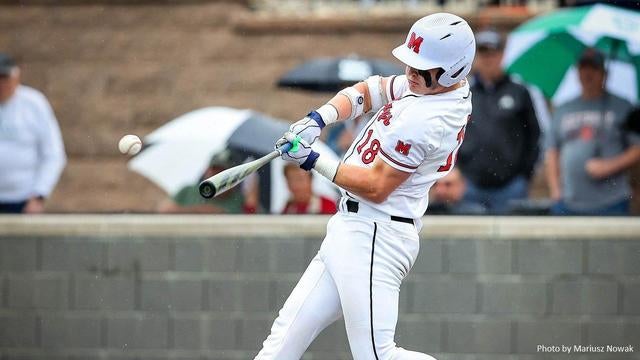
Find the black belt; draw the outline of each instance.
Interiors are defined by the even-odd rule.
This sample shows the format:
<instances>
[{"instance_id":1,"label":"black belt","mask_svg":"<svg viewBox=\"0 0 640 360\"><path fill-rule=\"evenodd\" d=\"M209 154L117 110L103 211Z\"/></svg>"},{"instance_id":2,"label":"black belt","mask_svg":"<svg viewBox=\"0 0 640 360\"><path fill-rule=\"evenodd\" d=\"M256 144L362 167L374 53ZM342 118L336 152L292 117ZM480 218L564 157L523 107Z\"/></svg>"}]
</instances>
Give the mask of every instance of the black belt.
<instances>
[{"instance_id":1,"label":"black belt","mask_svg":"<svg viewBox=\"0 0 640 360\"><path fill-rule=\"evenodd\" d=\"M358 213L359 209L359 203L355 201L351 200L347 200L346 203L348 212L357 213ZM414 224L414 223L413 219L404 217L396 216L391 215L390 218L392 221L396 221L405 223Z\"/></svg>"}]
</instances>

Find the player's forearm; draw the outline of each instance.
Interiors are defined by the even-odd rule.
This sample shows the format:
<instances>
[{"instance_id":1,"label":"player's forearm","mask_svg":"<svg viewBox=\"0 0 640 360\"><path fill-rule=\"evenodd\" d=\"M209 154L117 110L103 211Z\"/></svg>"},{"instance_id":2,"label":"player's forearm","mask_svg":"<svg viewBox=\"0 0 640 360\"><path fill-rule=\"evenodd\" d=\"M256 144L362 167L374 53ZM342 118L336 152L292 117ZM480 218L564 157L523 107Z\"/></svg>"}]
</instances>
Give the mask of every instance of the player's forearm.
<instances>
[{"instance_id":1,"label":"player's forearm","mask_svg":"<svg viewBox=\"0 0 640 360\"><path fill-rule=\"evenodd\" d=\"M606 159L610 164L611 173L616 174L626 170L635 164L640 160L640 146L635 145L630 147L625 151L621 154L617 156L612 158Z\"/></svg>"},{"instance_id":2,"label":"player's forearm","mask_svg":"<svg viewBox=\"0 0 640 360\"><path fill-rule=\"evenodd\" d=\"M376 174L374 168L365 168L353 165L341 164L335 176L334 183L346 190L374 203L381 203L389 196L390 192L385 190L387 188L384 183L385 180Z\"/></svg>"},{"instance_id":3,"label":"player's forearm","mask_svg":"<svg viewBox=\"0 0 640 360\"><path fill-rule=\"evenodd\" d=\"M559 198L561 192L560 181L559 158L558 150L548 150L546 154L545 159L546 176L547 182L550 192L552 198Z\"/></svg>"}]
</instances>

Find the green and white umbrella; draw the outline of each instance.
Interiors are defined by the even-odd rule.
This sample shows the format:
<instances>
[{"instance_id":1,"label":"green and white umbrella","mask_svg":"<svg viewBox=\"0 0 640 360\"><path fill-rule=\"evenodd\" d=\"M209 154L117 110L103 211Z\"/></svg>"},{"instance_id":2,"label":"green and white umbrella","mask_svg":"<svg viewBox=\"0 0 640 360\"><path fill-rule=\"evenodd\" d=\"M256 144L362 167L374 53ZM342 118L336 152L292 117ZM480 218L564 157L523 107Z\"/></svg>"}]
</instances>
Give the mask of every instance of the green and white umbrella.
<instances>
[{"instance_id":1,"label":"green and white umbrella","mask_svg":"<svg viewBox=\"0 0 640 360\"><path fill-rule=\"evenodd\" d=\"M555 105L579 95L580 87L574 65L586 47L595 47L608 57L607 65L608 73L607 88L610 92L634 102L638 101L640 94L639 88L640 84L640 12L602 4L559 10L534 18L515 29L508 37L504 56L503 65L508 73L516 74L526 82L537 86Z\"/></svg>"}]
</instances>

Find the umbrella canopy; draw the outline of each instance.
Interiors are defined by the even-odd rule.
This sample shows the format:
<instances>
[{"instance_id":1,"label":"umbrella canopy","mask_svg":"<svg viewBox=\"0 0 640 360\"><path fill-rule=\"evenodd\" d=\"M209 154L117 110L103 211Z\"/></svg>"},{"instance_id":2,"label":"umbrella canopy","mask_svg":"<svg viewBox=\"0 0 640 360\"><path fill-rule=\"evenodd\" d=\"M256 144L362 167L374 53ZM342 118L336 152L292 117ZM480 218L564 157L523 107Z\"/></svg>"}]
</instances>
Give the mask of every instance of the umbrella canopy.
<instances>
[{"instance_id":1,"label":"umbrella canopy","mask_svg":"<svg viewBox=\"0 0 640 360\"><path fill-rule=\"evenodd\" d=\"M319 58L311 60L300 65L287 73L278 80L278 87L288 87L316 91L337 91L356 82L361 81L372 75L377 75L388 76L404 73L404 68L398 64L379 59L361 58L353 56L349 57Z\"/></svg>"},{"instance_id":2,"label":"umbrella canopy","mask_svg":"<svg viewBox=\"0 0 640 360\"><path fill-rule=\"evenodd\" d=\"M289 127L288 123L251 110L244 110L225 107L208 107L187 113L171 121L144 137L144 149L128 162L128 168L146 177L155 183L169 194L174 195L184 187L198 182L214 155L226 149L231 149L234 159L238 164L250 158L256 158L272 151L275 142ZM264 208L277 212L285 204L288 194L283 177L267 167L260 171L261 202ZM313 185L314 191L321 194L335 197L336 191L332 183L320 176L315 176ZM327 155L338 157L326 145L319 143L313 145L321 148ZM277 159L270 164L276 169L281 169L283 160ZM279 189L274 192L273 188Z\"/></svg>"},{"instance_id":3,"label":"umbrella canopy","mask_svg":"<svg viewBox=\"0 0 640 360\"><path fill-rule=\"evenodd\" d=\"M518 75L525 81L539 87L547 97L557 104L579 95L580 87L574 65L583 51L588 47L597 48L609 58L607 88L610 92L634 102L638 101L640 80L640 12L602 4L568 9L561 9L549 14L537 17L516 28L508 37L503 64L507 72Z\"/></svg>"}]
</instances>

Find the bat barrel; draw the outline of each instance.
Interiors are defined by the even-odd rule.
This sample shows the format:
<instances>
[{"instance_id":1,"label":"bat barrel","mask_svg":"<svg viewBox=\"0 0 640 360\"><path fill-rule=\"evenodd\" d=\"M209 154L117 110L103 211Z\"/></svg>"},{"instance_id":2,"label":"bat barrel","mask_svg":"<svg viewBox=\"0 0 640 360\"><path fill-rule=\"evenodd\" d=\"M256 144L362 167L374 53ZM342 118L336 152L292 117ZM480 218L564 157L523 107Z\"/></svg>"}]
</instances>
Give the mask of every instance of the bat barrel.
<instances>
[{"instance_id":1,"label":"bat barrel","mask_svg":"<svg viewBox=\"0 0 640 360\"><path fill-rule=\"evenodd\" d=\"M199 186L199 192L201 196L208 199L214 197L216 193L216 189L214 185L209 181L204 180Z\"/></svg>"}]
</instances>

